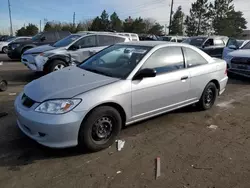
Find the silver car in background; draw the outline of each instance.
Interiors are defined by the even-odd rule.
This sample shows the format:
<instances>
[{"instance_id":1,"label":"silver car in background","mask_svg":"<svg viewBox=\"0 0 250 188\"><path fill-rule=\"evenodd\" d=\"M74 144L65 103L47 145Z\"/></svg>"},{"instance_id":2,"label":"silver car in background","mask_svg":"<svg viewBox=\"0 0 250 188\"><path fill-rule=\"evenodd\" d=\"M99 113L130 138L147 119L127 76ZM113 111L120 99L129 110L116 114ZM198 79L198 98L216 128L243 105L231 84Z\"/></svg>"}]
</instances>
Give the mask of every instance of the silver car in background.
<instances>
[{"instance_id":1,"label":"silver car in background","mask_svg":"<svg viewBox=\"0 0 250 188\"><path fill-rule=\"evenodd\" d=\"M50 147L61 148L79 145L92 151L97 151L105 148L111 145L117 138L123 125L127 125L167 112L196 103L200 109L206 110L211 108L219 95L224 91L228 80L226 69L226 62L220 59L212 58L208 55L197 48L186 44L155 41L140 41L117 44L107 48L97 53L78 66L72 66L50 74L33 81L24 87L24 91L15 99L15 110L17 114L17 123L20 129L28 136L43 145Z\"/></svg>"},{"instance_id":2,"label":"silver car in background","mask_svg":"<svg viewBox=\"0 0 250 188\"><path fill-rule=\"evenodd\" d=\"M130 40L125 37L107 33L103 32L90 32L84 33L73 34L59 41L52 45L45 45L30 49L24 52L21 59L22 63L27 66L31 70L39 72L44 71L42 72L48 73L59 70L68 66L72 64L77 64L83 61L95 53L111 45L118 43L124 42L128 42Z\"/></svg>"}]
</instances>

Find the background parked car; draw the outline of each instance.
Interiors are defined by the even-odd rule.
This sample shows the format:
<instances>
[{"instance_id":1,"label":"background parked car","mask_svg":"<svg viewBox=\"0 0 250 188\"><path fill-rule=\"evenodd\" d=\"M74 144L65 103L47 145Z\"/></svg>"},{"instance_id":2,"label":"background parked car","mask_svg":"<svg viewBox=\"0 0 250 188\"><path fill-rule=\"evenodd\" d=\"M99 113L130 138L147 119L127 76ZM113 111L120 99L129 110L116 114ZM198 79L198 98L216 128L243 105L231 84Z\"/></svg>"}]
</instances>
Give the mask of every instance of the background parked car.
<instances>
[{"instance_id":1,"label":"background parked car","mask_svg":"<svg viewBox=\"0 0 250 188\"><path fill-rule=\"evenodd\" d=\"M27 50L37 46L48 44L53 44L57 41L61 39L66 37L66 36L70 35L70 32L66 31L49 31L47 32L43 32L39 33L33 37L31 38L33 39L21 42L13 42L9 45L8 46L8 54L9 58L14 59L20 59L22 54Z\"/></svg>"},{"instance_id":2,"label":"background parked car","mask_svg":"<svg viewBox=\"0 0 250 188\"><path fill-rule=\"evenodd\" d=\"M28 66L31 70L36 71L43 71L47 73L55 71L63 68L73 63L76 64L83 61L90 56L99 51L107 47L116 43L127 42L130 40L126 37L121 36L114 34L108 34L99 32L94 34L90 33L74 34L67 37L57 42L51 46L43 46L31 49L26 51L22 56L21 60L24 65Z\"/></svg>"},{"instance_id":3,"label":"background parked car","mask_svg":"<svg viewBox=\"0 0 250 188\"><path fill-rule=\"evenodd\" d=\"M248 40L230 40L227 45L223 50L223 53L222 58L225 59L228 53L229 53L236 50L241 49L250 49L250 41Z\"/></svg>"},{"instance_id":4,"label":"background parked car","mask_svg":"<svg viewBox=\"0 0 250 188\"><path fill-rule=\"evenodd\" d=\"M183 43L187 43L188 44L193 45L199 48L208 54L213 57L222 58L222 55L224 47L227 45L229 38L224 36L208 36L210 37L204 36L197 36L195 37L191 37L183 41Z\"/></svg>"},{"instance_id":5,"label":"background parked car","mask_svg":"<svg viewBox=\"0 0 250 188\"><path fill-rule=\"evenodd\" d=\"M224 92L228 78L226 72L226 64L224 60L211 58L210 56L198 49L192 46L178 43L168 43L160 41L140 41L113 45L105 49L94 55L78 66L64 69L37 79L25 86L23 92L15 99L15 109L17 116L17 123L20 129L28 136L43 145L50 147L59 148L70 147L78 145L85 150L97 151L109 147L117 138L123 125L127 125L186 106L197 103L197 107L203 110L207 110L211 108L220 94Z\"/></svg>"},{"instance_id":6,"label":"background parked car","mask_svg":"<svg viewBox=\"0 0 250 188\"><path fill-rule=\"evenodd\" d=\"M187 39L189 37L181 36L164 36L160 37L162 39L159 39L163 41L174 42L179 42L179 43Z\"/></svg>"},{"instance_id":7,"label":"background parked car","mask_svg":"<svg viewBox=\"0 0 250 188\"><path fill-rule=\"evenodd\" d=\"M4 53L7 53L8 51L8 45L13 42L23 42L31 39L31 37L10 37L8 40L4 41L0 41L0 51Z\"/></svg>"},{"instance_id":8,"label":"background parked car","mask_svg":"<svg viewBox=\"0 0 250 188\"><path fill-rule=\"evenodd\" d=\"M0 42L3 41L5 41L11 38L15 38L13 37L15 36L3 35L1 36L0 37Z\"/></svg>"}]
</instances>

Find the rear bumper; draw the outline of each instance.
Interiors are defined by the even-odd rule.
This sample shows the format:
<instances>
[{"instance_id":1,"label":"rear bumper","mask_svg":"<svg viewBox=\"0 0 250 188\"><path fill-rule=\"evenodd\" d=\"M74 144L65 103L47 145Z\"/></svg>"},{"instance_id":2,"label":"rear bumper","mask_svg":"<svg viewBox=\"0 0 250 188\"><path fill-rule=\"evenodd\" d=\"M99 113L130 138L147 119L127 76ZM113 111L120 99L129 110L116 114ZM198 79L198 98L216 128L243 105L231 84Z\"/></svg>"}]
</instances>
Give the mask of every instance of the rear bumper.
<instances>
[{"instance_id":1,"label":"rear bumper","mask_svg":"<svg viewBox=\"0 0 250 188\"><path fill-rule=\"evenodd\" d=\"M220 95L224 92L228 81L228 77L227 76L225 77L221 80L220 79L219 85L220 83L220 88L219 95Z\"/></svg>"}]
</instances>

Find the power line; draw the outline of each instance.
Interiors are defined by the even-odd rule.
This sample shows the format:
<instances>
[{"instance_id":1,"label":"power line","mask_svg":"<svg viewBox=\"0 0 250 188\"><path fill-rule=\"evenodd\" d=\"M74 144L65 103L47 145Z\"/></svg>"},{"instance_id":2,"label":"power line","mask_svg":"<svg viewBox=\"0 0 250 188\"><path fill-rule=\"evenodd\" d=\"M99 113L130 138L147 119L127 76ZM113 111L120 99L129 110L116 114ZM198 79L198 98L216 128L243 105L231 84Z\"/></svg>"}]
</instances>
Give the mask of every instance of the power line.
<instances>
[{"instance_id":1,"label":"power line","mask_svg":"<svg viewBox=\"0 0 250 188\"><path fill-rule=\"evenodd\" d=\"M12 24L11 11L10 4L10 0L8 0L9 13L10 25L10 35L13 36L13 28Z\"/></svg>"}]
</instances>

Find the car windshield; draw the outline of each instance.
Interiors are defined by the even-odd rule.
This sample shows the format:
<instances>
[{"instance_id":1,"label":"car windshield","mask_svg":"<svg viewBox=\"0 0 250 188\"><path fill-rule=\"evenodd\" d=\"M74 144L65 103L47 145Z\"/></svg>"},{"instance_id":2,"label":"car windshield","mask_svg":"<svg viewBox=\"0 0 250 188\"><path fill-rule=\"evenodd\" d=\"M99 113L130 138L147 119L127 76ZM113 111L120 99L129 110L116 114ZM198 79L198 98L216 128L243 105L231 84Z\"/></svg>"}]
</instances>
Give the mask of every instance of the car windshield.
<instances>
[{"instance_id":1,"label":"car windshield","mask_svg":"<svg viewBox=\"0 0 250 188\"><path fill-rule=\"evenodd\" d=\"M196 38L189 38L183 41L183 43L185 43L196 46L202 46L203 42L204 43L207 38L205 37L198 37Z\"/></svg>"},{"instance_id":2,"label":"car windshield","mask_svg":"<svg viewBox=\"0 0 250 188\"><path fill-rule=\"evenodd\" d=\"M243 45L244 41L245 40L237 40L237 43L239 47Z\"/></svg>"},{"instance_id":3,"label":"car windshield","mask_svg":"<svg viewBox=\"0 0 250 188\"><path fill-rule=\"evenodd\" d=\"M250 41L246 43L242 48L243 49L250 49Z\"/></svg>"},{"instance_id":4,"label":"car windshield","mask_svg":"<svg viewBox=\"0 0 250 188\"><path fill-rule=\"evenodd\" d=\"M114 45L103 50L88 59L78 66L81 68L92 72L93 72L111 77L119 78L121 79L125 79L132 71L140 61L147 53L151 48L151 47L142 46L128 45Z\"/></svg>"},{"instance_id":5,"label":"car windshield","mask_svg":"<svg viewBox=\"0 0 250 188\"><path fill-rule=\"evenodd\" d=\"M39 33L34 36L32 38L33 41L37 41L39 38L40 40L40 38L43 33Z\"/></svg>"},{"instance_id":6,"label":"car windshield","mask_svg":"<svg viewBox=\"0 0 250 188\"><path fill-rule=\"evenodd\" d=\"M67 37L62 39L62 40L59 41L54 44L53 47L64 47L70 44L74 41L81 37L80 35L71 35Z\"/></svg>"}]
</instances>

